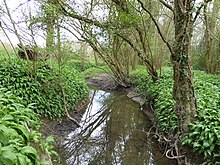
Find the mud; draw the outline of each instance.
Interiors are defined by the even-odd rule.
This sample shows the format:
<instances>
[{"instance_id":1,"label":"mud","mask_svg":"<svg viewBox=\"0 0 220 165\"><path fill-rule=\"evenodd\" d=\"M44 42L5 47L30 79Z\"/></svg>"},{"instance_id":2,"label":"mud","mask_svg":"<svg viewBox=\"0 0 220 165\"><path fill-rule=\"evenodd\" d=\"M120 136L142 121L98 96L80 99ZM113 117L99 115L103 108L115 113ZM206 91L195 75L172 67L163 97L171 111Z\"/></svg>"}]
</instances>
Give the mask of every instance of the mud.
<instances>
[{"instance_id":1,"label":"mud","mask_svg":"<svg viewBox=\"0 0 220 165\"><path fill-rule=\"evenodd\" d=\"M119 88L119 85L118 84L110 74L104 73L100 73L102 74L96 74L91 77L90 77L86 80L88 85L91 86L93 86L103 90L115 90Z\"/></svg>"}]
</instances>

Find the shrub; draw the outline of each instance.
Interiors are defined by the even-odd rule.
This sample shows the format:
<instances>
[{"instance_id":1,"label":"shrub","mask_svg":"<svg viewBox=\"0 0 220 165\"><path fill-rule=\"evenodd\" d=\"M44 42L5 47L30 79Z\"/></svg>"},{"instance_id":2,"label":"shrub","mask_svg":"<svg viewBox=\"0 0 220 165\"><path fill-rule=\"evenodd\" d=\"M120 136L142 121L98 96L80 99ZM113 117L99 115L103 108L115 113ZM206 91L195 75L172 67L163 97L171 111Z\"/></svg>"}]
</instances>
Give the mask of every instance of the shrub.
<instances>
[{"instance_id":1,"label":"shrub","mask_svg":"<svg viewBox=\"0 0 220 165\"><path fill-rule=\"evenodd\" d=\"M6 88L24 100L24 104L27 105L31 103L35 103L34 110L36 113L47 116L51 118L58 118L65 115L63 95L61 88L61 86L64 90L67 103L67 108L70 109L79 101L87 96L88 92L88 88L79 73L75 69L65 67L60 70L60 68L55 66L51 67L45 67L45 64L41 63L37 63L37 70L31 74L26 61L14 58L10 60L0 61L0 86Z\"/></svg>"},{"instance_id":2,"label":"shrub","mask_svg":"<svg viewBox=\"0 0 220 165\"><path fill-rule=\"evenodd\" d=\"M87 69L82 73L85 78L89 78L89 77L94 75L98 73L102 73L111 72L108 66L101 66L97 67L92 67Z\"/></svg>"},{"instance_id":3,"label":"shrub","mask_svg":"<svg viewBox=\"0 0 220 165\"><path fill-rule=\"evenodd\" d=\"M76 69L78 71L82 71L90 68L96 65L95 64L94 62L89 62L85 61L84 64L82 61L78 60L71 60L67 62L67 65L72 68Z\"/></svg>"},{"instance_id":4,"label":"shrub","mask_svg":"<svg viewBox=\"0 0 220 165\"><path fill-rule=\"evenodd\" d=\"M44 163L40 162L39 152L43 152L46 156L46 154L52 155L50 154L56 154L53 150L53 148L49 142L44 148L41 147L46 141L42 134L38 132L40 125L40 123L38 115L34 113L30 105L26 106L22 104L22 100L10 92L5 89L0 88L0 164L8 165L17 164L50 164L48 163ZM37 148L32 146L39 146Z\"/></svg>"}]
</instances>

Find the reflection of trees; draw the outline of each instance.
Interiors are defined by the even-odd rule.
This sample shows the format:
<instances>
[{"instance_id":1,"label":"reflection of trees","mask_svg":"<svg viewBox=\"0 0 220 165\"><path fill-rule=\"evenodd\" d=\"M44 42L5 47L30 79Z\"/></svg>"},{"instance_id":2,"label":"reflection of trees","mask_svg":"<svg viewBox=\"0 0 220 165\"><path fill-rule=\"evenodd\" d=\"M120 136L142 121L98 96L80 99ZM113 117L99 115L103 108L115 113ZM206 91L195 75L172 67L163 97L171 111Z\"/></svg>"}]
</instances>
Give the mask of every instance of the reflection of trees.
<instances>
[{"instance_id":1,"label":"reflection of trees","mask_svg":"<svg viewBox=\"0 0 220 165\"><path fill-rule=\"evenodd\" d=\"M114 164L148 164L150 159L150 155L148 152L149 146L145 140L145 135L143 131L145 123L142 114L134 111L138 111L138 105L128 100L126 96L122 95L114 99L114 107L110 116L111 116L107 122L106 133L107 140L108 142L106 151L107 156L105 157L107 158L113 155L113 160Z\"/></svg>"},{"instance_id":2,"label":"reflection of trees","mask_svg":"<svg viewBox=\"0 0 220 165\"><path fill-rule=\"evenodd\" d=\"M138 112L139 108L138 105L129 100L125 95L118 95L106 94L102 93L103 96L98 103L101 103L99 109L93 113L95 104L89 106L85 114L86 117L85 122L80 130L76 130L76 132L71 138L65 146L68 151L67 157L72 157L69 159L70 163L68 164L76 164L103 165L101 164L108 165L112 164L116 165L120 164L127 165L134 165L138 164L142 165L147 164L152 164L152 150L151 146L147 140L146 142L146 136L143 130L146 129L143 127L147 125L146 120L142 114ZM93 101L101 96L98 91L96 94L95 91Z\"/></svg>"}]
</instances>

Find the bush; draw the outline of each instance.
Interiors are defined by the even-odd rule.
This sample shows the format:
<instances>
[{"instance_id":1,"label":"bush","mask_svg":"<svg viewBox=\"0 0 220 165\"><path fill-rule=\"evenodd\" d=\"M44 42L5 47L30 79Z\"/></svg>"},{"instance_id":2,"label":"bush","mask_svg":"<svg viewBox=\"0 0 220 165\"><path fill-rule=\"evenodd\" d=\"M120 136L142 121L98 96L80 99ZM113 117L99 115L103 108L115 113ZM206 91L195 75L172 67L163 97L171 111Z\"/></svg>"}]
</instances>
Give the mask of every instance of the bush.
<instances>
[{"instance_id":1,"label":"bush","mask_svg":"<svg viewBox=\"0 0 220 165\"><path fill-rule=\"evenodd\" d=\"M220 157L220 98L220 91L219 87L220 81L220 77L218 76L205 74L204 72L200 71L194 71L194 81L195 91L197 100L198 110L197 108L198 116L195 122L189 125L189 133L185 136L183 144L186 144L193 147L193 150L196 151L205 156L205 158L210 159L214 162L219 161ZM177 130L178 125L177 121L177 117L173 109L175 103L172 96L172 86L173 82L172 77L172 70L170 69L163 70L163 74L159 81L153 83L149 76L146 72L141 70L133 72L131 76L133 84L138 92L146 96L153 96L155 100L154 107L157 121L157 125L161 133L165 134L173 132L174 134Z\"/></svg>"},{"instance_id":2,"label":"bush","mask_svg":"<svg viewBox=\"0 0 220 165\"><path fill-rule=\"evenodd\" d=\"M93 67L89 68L82 73L84 77L85 78L89 78L89 77L94 75L98 73L102 73L111 72L108 66L100 66L98 67Z\"/></svg>"},{"instance_id":3,"label":"bush","mask_svg":"<svg viewBox=\"0 0 220 165\"><path fill-rule=\"evenodd\" d=\"M160 78L160 80L155 83L152 80L150 76L146 71L144 68L142 68L137 70L131 74L131 81L135 87L138 93L142 94L148 98L153 98L154 100L153 106L154 106L156 118L157 120L157 125L161 133L173 132L177 131L178 124L177 121L177 117L173 109L174 103L174 101L172 95L172 82L173 84L172 76L172 72L171 70L166 68L164 71L165 72Z\"/></svg>"},{"instance_id":4,"label":"bush","mask_svg":"<svg viewBox=\"0 0 220 165\"><path fill-rule=\"evenodd\" d=\"M71 60L69 61L68 61L67 65L72 68L76 69L78 71L82 71L90 68L96 65L95 64L94 62L89 62L85 61L83 64L82 61L78 60Z\"/></svg>"},{"instance_id":5,"label":"bush","mask_svg":"<svg viewBox=\"0 0 220 165\"><path fill-rule=\"evenodd\" d=\"M24 100L24 104L27 105L31 103L35 103L34 111L39 114L47 116L51 118L57 118L61 117L65 115L63 95L61 88L63 88L65 92L65 96L67 105L67 109L71 109L76 103L87 96L88 92L88 88L79 73L75 69L65 67L60 70L60 68L55 66L51 67L46 66L42 63L37 63L37 68L36 72L31 72L26 61L13 58L14 59L3 61L2 59L0 62L0 86L6 88Z\"/></svg>"},{"instance_id":6,"label":"bush","mask_svg":"<svg viewBox=\"0 0 220 165\"><path fill-rule=\"evenodd\" d=\"M220 78L217 76L205 74L204 72L200 72L196 71L195 74L195 88L198 107L198 119L193 123L189 125L189 132L184 140L184 144L186 144L193 147L193 150L200 153L204 155L206 159L212 159L213 162L217 162L217 160L220 165L220 98L220 91L219 86L220 82Z\"/></svg>"},{"instance_id":7,"label":"bush","mask_svg":"<svg viewBox=\"0 0 220 165\"><path fill-rule=\"evenodd\" d=\"M50 143L45 144L48 140L45 139L42 134L38 132L40 125L40 123L38 115L34 113L30 105L26 106L22 104L22 100L10 92L5 89L0 88L0 164L8 165L17 164L25 165L26 164L50 164L48 163L44 163L40 162L40 157L39 159L40 152L45 155L49 155L53 154L58 155L53 150L53 148ZM50 142L52 142L50 136L49 138ZM40 146L45 146L43 147Z\"/></svg>"}]
</instances>

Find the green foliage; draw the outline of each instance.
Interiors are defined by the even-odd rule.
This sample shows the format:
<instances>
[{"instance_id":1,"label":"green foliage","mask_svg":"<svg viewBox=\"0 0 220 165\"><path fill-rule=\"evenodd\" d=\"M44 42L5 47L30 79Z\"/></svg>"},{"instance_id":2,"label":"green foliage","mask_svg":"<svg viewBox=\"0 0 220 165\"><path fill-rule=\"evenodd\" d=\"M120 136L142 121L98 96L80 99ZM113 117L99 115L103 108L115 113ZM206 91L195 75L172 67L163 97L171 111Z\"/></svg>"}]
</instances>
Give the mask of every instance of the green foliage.
<instances>
[{"instance_id":1,"label":"green foliage","mask_svg":"<svg viewBox=\"0 0 220 165\"><path fill-rule=\"evenodd\" d=\"M217 76L205 74L204 72L200 72L196 71L195 74L195 85L196 95L198 107L198 119L194 123L190 124L189 129L190 129L189 133L184 140L184 144L191 146L193 146L193 150L200 153L200 154L204 154L205 158L210 158L214 161L220 163L220 107L220 91L219 86L220 82L220 78Z\"/></svg>"},{"instance_id":2,"label":"green foliage","mask_svg":"<svg viewBox=\"0 0 220 165\"><path fill-rule=\"evenodd\" d=\"M60 75L61 83L64 88L65 92L66 95L65 95L67 103L67 109L71 109L78 101L83 99L86 97L87 97L89 89L81 75L74 69L72 67L68 66L67 66L63 68L62 67L62 72Z\"/></svg>"},{"instance_id":3,"label":"green foliage","mask_svg":"<svg viewBox=\"0 0 220 165\"><path fill-rule=\"evenodd\" d=\"M35 72L31 71L28 67L27 61L21 60L15 58L9 61L7 60L0 60L0 86L6 88L24 100L24 104L27 105L31 103L35 103L34 110L36 113L47 116L51 118L58 118L65 115L64 104L64 100L63 93L61 89L62 87L65 92L65 98L67 102L67 108L70 109L80 100L86 97L88 92L88 88L79 73L75 69L65 67L61 69L55 66L52 68L48 68L42 63L37 63L37 68Z\"/></svg>"},{"instance_id":4,"label":"green foliage","mask_svg":"<svg viewBox=\"0 0 220 165\"><path fill-rule=\"evenodd\" d=\"M155 110L155 114L157 119L157 124L159 129L161 133L174 132L176 131L178 126L177 121L177 117L173 109L174 103L174 101L172 97L172 82L173 84L172 76L172 72L170 69L166 69L165 72L161 78L160 76L160 80L155 83L153 83L153 82L150 75L143 69L145 68L141 68L132 73L131 76L132 82L137 92L142 94L148 98L154 99L154 101L153 105ZM151 104L153 103L149 103L147 104Z\"/></svg>"},{"instance_id":5,"label":"green foliage","mask_svg":"<svg viewBox=\"0 0 220 165\"><path fill-rule=\"evenodd\" d=\"M101 66L99 67L93 67L89 68L83 72L83 76L86 78L90 78L89 77L94 75L98 73L102 73L111 72L108 66Z\"/></svg>"},{"instance_id":6,"label":"green foliage","mask_svg":"<svg viewBox=\"0 0 220 165\"><path fill-rule=\"evenodd\" d=\"M83 63L82 61L78 60L70 60L70 62L69 60L67 64L70 68L71 67L77 70L78 71L82 71L90 68L96 65L95 64L94 62L85 62Z\"/></svg>"},{"instance_id":7,"label":"green foliage","mask_svg":"<svg viewBox=\"0 0 220 165\"><path fill-rule=\"evenodd\" d=\"M178 125L176 113L175 113L173 108L175 103L174 99L173 101L172 90L172 86L173 82L172 75L172 71L168 70L169 71L166 71L160 79L160 80L156 82L155 87L156 85L156 91L157 95L155 99L155 112L159 128L161 132L168 133L176 133L177 131Z\"/></svg>"},{"instance_id":8,"label":"green foliage","mask_svg":"<svg viewBox=\"0 0 220 165\"><path fill-rule=\"evenodd\" d=\"M36 148L33 147L32 144L35 144L35 146L40 146L44 142L44 138L42 134L33 130L38 130L40 126L40 123L38 115L34 113L32 109L32 105L26 106L22 104L22 100L10 92L3 88L0 88L0 164L6 165L10 165L14 164L18 165L33 164L47 164L39 162L39 154ZM45 148L49 148L48 153L46 149L40 151L45 153L50 155L55 154L51 145L51 143L47 143ZM35 140L38 139L38 141Z\"/></svg>"},{"instance_id":9,"label":"green foliage","mask_svg":"<svg viewBox=\"0 0 220 165\"><path fill-rule=\"evenodd\" d=\"M193 150L202 154L203 154L206 159L211 161L220 163L220 98L220 90L219 86L220 82L220 77L218 76L205 74L204 72L198 71L194 71L194 81L195 91L197 100L198 110L198 116L195 122L189 125L189 133L185 137L183 144L186 144L193 147ZM175 133L177 130L177 118L175 112L173 111L174 101L172 97L172 86L173 82L172 77L172 71L169 69L164 70L162 76L158 82L154 83L150 80L150 76L142 68L132 73L131 76L133 84L138 92L144 95L149 97L149 95L153 97L155 101L154 103L154 107L157 120L157 125L161 133Z\"/></svg>"},{"instance_id":10,"label":"green foliage","mask_svg":"<svg viewBox=\"0 0 220 165\"><path fill-rule=\"evenodd\" d=\"M137 69L131 73L130 77L131 79L132 84L134 85L137 92L145 96L148 96L150 92L150 91L152 88L153 82L151 78L148 74L145 68L140 66L138 66L138 69Z\"/></svg>"}]
</instances>

